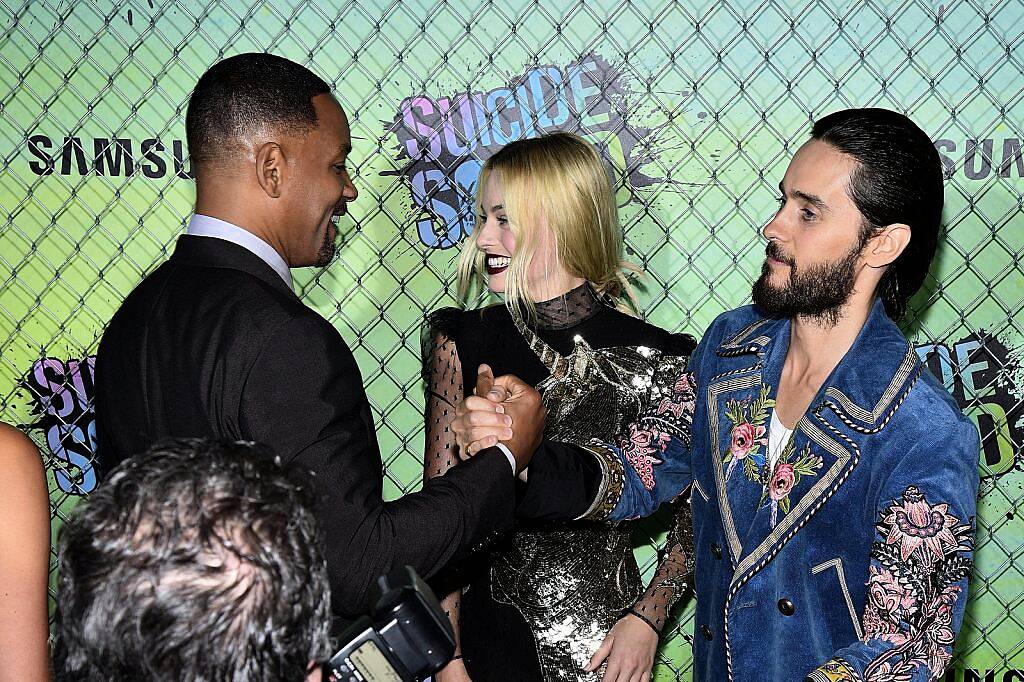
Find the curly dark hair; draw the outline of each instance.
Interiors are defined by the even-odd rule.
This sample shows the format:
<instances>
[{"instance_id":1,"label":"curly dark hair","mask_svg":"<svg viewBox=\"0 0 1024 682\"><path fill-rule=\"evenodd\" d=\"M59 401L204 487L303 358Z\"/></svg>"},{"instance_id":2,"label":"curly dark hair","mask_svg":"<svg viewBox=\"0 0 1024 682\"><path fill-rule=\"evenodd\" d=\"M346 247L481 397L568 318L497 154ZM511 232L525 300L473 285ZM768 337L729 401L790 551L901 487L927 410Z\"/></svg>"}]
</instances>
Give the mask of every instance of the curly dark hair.
<instances>
[{"instance_id":1,"label":"curly dark hair","mask_svg":"<svg viewBox=\"0 0 1024 682\"><path fill-rule=\"evenodd\" d=\"M311 485L299 475L285 472L267 449L253 444L195 439L170 439L155 444L148 452L123 462L100 487L78 506L60 532L55 657L57 679L98 681L145 680L304 680L310 663L329 657L330 598L324 557L318 544Z\"/></svg>"}]
</instances>

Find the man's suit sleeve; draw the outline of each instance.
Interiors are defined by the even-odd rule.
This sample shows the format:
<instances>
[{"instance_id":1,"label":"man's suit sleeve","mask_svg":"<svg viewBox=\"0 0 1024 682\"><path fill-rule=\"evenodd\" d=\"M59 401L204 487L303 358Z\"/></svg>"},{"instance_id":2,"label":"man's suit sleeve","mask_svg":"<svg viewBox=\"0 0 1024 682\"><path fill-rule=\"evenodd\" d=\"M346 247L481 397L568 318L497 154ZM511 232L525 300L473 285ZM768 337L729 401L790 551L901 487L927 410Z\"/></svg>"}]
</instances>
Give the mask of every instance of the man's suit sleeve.
<instances>
[{"instance_id":1,"label":"man's suit sleeve","mask_svg":"<svg viewBox=\"0 0 1024 682\"><path fill-rule=\"evenodd\" d=\"M240 430L273 447L287 463L315 473L322 539L324 543L335 614L351 617L367 610L369 585L394 566L410 565L427 578L452 559L473 549L512 526L515 483L505 456L497 449L484 453L447 474L427 483L421 491L386 504L382 499L382 464L373 428L373 422L356 361L336 330L319 316L309 315L290 319L267 339L245 381L239 409Z\"/></svg>"},{"instance_id":2,"label":"man's suit sleeve","mask_svg":"<svg viewBox=\"0 0 1024 682\"><path fill-rule=\"evenodd\" d=\"M517 516L534 520L553 521L569 521L580 517L590 508L600 489L604 479L604 472L598 460L585 449L569 443L551 441L544 439L534 455L529 466L529 481L522 489L516 509Z\"/></svg>"}]
</instances>

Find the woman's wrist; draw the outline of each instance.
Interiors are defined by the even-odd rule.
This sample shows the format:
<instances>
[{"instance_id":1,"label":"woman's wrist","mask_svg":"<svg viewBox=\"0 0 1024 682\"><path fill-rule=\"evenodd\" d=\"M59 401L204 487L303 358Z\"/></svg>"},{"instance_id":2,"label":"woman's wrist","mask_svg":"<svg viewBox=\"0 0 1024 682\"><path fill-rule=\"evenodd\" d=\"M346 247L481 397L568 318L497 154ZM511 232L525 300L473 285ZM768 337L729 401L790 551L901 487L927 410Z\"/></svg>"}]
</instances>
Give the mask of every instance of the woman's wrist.
<instances>
[{"instance_id":1,"label":"woman's wrist","mask_svg":"<svg viewBox=\"0 0 1024 682\"><path fill-rule=\"evenodd\" d=\"M660 629L655 624L652 620L645 615L639 612L635 606L627 610L624 615L632 615L644 622L660 637L661 633Z\"/></svg>"}]
</instances>

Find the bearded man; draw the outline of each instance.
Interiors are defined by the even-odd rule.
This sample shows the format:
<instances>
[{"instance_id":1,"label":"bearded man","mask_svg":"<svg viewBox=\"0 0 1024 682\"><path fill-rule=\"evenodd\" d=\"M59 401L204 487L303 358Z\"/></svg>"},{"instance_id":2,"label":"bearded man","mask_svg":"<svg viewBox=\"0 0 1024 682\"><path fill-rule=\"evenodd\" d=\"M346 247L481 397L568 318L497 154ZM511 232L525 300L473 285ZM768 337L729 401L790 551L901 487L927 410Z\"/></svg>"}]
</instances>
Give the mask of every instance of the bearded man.
<instances>
[{"instance_id":1,"label":"bearded man","mask_svg":"<svg viewBox=\"0 0 1024 682\"><path fill-rule=\"evenodd\" d=\"M978 475L979 434L941 385L926 370L897 325L926 276L936 248L943 202L942 169L936 150L924 132L903 115L879 108L835 112L814 123L810 139L797 151L780 184L779 211L764 229L767 257L753 291L753 304L717 317L693 355L687 377L659 377L649 404L657 407L631 426L633 436L645 430L662 451L637 457L628 437L583 449L601 462L606 474L586 518L619 520L650 514L664 502L691 488L696 552L694 680L721 681L935 680L946 670L965 609L972 555ZM494 405L482 398L469 398L454 427L469 449L490 443ZM666 411L680 395L693 414L692 439L671 432ZM614 643L607 640L591 662L596 666ZM564 450L575 446L543 441L541 448Z\"/></svg>"}]
</instances>

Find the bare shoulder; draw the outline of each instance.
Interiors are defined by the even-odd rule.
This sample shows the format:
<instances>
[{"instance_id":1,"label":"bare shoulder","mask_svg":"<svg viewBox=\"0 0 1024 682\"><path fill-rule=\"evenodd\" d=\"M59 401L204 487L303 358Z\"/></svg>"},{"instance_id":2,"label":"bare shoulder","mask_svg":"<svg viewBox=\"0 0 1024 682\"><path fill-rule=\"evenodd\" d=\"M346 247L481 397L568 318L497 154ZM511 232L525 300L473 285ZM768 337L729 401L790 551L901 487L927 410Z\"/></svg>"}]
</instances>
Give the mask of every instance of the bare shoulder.
<instances>
[{"instance_id":1,"label":"bare shoulder","mask_svg":"<svg viewBox=\"0 0 1024 682\"><path fill-rule=\"evenodd\" d=\"M41 480L43 476L43 465L39 451L31 439L18 429L0 421L0 480L18 480L14 477L30 480L34 479Z\"/></svg>"}]
</instances>

